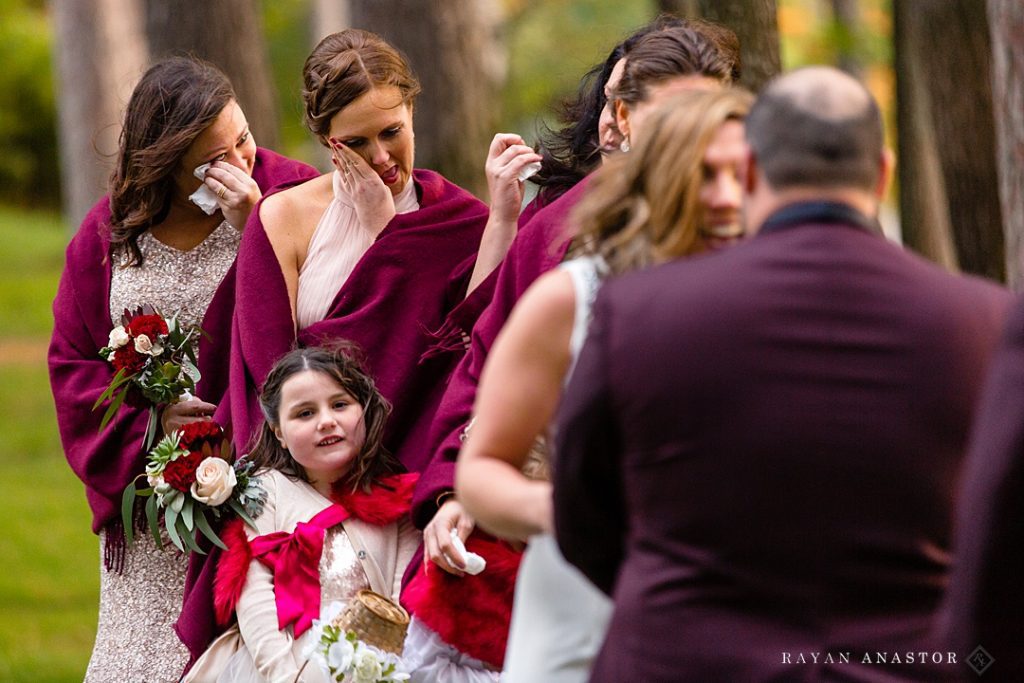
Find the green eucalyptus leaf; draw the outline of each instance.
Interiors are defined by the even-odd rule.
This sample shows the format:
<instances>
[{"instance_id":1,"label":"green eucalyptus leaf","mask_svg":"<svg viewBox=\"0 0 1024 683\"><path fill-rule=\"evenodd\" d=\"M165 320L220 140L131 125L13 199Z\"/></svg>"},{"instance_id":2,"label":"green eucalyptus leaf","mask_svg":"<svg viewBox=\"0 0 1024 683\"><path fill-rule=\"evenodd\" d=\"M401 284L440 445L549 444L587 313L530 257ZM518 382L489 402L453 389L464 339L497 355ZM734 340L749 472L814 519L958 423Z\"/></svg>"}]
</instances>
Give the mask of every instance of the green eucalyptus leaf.
<instances>
[{"instance_id":1,"label":"green eucalyptus leaf","mask_svg":"<svg viewBox=\"0 0 1024 683\"><path fill-rule=\"evenodd\" d=\"M179 516L179 512L172 506L168 506L165 510L164 521L164 525L171 541L180 551L185 552L185 549L176 528Z\"/></svg>"},{"instance_id":2,"label":"green eucalyptus leaf","mask_svg":"<svg viewBox=\"0 0 1024 683\"><path fill-rule=\"evenodd\" d=\"M234 512L251 528L256 529L255 523L245 510L234 498L229 500L229 505Z\"/></svg>"},{"instance_id":3,"label":"green eucalyptus leaf","mask_svg":"<svg viewBox=\"0 0 1024 683\"><path fill-rule=\"evenodd\" d=\"M144 445L143 450L148 451L151 449L157 432L157 423L158 419L156 406L150 406L149 411L149 417L147 424L144 440Z\"/></svg>"},{"instance_id":4,"label":"green eucalyptus leaf","mask_svg":"<svg viewBox=\"0 0 1024 683\"><path fill-rule=\"evenodd\" d=\"M185 552L186 554L190 552L197 552L200 554L206 554L198 545L194 537L194 532L184 527L184 518L179 516L177 522L179 538L181 539L186 547Z\"/></svg>"},{"instance_id":5,"label":"green eucalyptus leaf","mask_svg":"<svg viewBox=\"0 0 1024 683\"><path fill-rule=\"evenodd\" d=\"M195 517L196 525L202 534L215 545L224 550L228 548L214 531L206 518L204 509L198 509Z\"/></svg>"},{"instance_id":6,"label":"green eucalyptus leaf","mask_svg":"<svg viewBox=\"0 0 1024 683\"><path fill-rule=\"evenodd\" d=\"M184 502L181 511L181 518L184 523L184 528L190 532L194 529L193 523L194 511L194 500L189 493L184 494Z\"/></svg>"},{"instance_id":7,"label":"green eucalyptus leaf","mask_svg":"<svg viewBox=\"0 0 1024 683\"><path fill-rule=\"evenodd\" d=\"M133 509L134 505L136 489L134 478L124 490L122 498L121 514L126 544L131 545L134 539Z\"/></svg>"},{"instance_id":8,"label":"green eucalyptus leaf","mask_svg":"<svg viewBox=\"0 0 1024 683\"><path fill-rule=\"evenodd\" d=\"M158 500L157 496L152 496L147 501L145 507L146 516L150 532L153 537L156 544L159 549L163 550L163 542L158 519Z\"/></svg>"},{"instance_id":9,"label":"green eucalyptus leaf","mask_svg":"<svg viewBox=\"0 0 1024 683\"><path fill-rule=\"evenodd\" d=\"M114 416L124 401L128 391L122 391L111 401L101 420L99 431L103 430Z\"/></svg>"}]
</instances>

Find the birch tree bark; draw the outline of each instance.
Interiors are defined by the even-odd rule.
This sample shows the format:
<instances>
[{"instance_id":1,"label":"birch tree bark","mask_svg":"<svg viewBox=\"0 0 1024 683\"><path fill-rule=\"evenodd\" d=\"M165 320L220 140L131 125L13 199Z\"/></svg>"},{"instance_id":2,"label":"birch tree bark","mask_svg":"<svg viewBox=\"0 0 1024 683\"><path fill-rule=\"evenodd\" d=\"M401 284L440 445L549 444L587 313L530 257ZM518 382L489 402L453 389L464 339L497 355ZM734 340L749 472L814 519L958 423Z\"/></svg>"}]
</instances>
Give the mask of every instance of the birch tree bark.
<instances>
[{"instance_id":1,"label":"birch tree bark","mask_svg":"<svg viewBox=\"0 0 1024 683\"><path fill-rule=\"evenodd\" d=\"M137 0L53 0L51 5L55 26L55 49L59 152L64 200L63 212L71 230L75 229L95 202L105 193L109 176L114 164L123 113L132 89L144 70L147 59L147 50L142 28L142 12Z\"/></svg>"},{"instance_id":2,"label":"birch tree bark","mask_svg":"<svg viewBox=\"0 0 1024 683\"><path fill-rule=\"evenodd\" d=\"M1006 258L1007 282L1016 290L1021 290L1024 253L1024 5L1017 0L988 0L988 14L992 35L993 68L992 73L993 100L997 139L996 145Z\"/></svg>"}]
</instances>

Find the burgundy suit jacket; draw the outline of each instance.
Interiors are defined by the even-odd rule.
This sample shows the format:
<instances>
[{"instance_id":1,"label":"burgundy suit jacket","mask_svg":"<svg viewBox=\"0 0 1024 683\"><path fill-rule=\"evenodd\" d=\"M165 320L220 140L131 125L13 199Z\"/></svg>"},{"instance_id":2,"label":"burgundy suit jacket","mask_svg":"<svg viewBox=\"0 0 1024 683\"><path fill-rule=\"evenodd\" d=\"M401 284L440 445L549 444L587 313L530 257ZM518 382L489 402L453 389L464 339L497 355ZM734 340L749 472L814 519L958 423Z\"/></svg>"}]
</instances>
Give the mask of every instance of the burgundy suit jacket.
<instances>
[{"instance_id":1,"label":"burgundy suit jacket","mask_svg":"<svg viewBox=\"0 0 1024 683\"><path fill-rule=\"evenodd\" d=\"M745 245L622 277L605 284L597 300L592 328L558 413L555 465L555 513L558 541L566 557L616 600L609 631L591 681L931 680L958 675L957 667L904 664L908 652L932 651L927 635L948 576L955 485L977 396L1007 308L1009 293L989 281L950 275L873 233L839 205L801 205L801 219L777 220ZM847 652L851 663L813 664L811 652L839 660ZM885 652L888 664L877 664L875 654ZM902 663L888 662L897 651Z\"/></svg>"},{"instance_id":2,"label":"burgundy suit jacket","mask_svg":"<svg viewBox=\"0 0 1024 683\"><path fill-rule=\"evenodd\" d=\"M954 571L944 610L942 627L950 647L969 654L980 645L986 653L975 664L983 667L990 657L992 661L982 680L1024 680L1024 589L1020 586L1024 572L1024 299L1018 299L1010 316L1002 344L993 362L972 435L957 516Z\"/></svg>"}]
</instances>

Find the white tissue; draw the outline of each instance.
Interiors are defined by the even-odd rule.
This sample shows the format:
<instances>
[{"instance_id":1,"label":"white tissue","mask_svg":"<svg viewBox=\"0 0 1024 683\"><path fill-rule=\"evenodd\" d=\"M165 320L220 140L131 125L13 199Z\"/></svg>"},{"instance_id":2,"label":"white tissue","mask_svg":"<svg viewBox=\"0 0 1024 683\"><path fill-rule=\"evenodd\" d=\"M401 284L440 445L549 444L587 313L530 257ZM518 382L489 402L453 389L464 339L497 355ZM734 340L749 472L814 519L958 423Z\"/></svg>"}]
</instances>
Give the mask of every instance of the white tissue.
<instances>
[{"instance_id":1,"label":"white tissue","mask_svg":"<svg viewBox=\"0 0 1024 683\"><path fill-rule=\"evenodd\" d=\"M520 171L518 175L518 179L521 183L525 181L541 170L541 162L533 162L524 166Z\"/></svg>"},{"instance_id":2,"label":"white tissue","mask_svg":"<svg viewBox=\"0 0 1024 683\"><path fill-rule=\"evenodd\" d=\"M189 196L189 200L198 206L208 215L212 215L219 207L217 201L217 195L206 186L204 181L197 190ZM194 170L193 175L201 181L205 180L205 174L212 164L206 163L199 166Z\"/></svg>"},{"instance_id":3,"label":"white tissue","mask_svg":"<svg viewBox=\"0 0 1024 683\"><path fill-rule=\"evenodd\" d=\"M464 571L471 575L476 575L482 572L486 567L486 560L478 554L467 551L456 529L452 528L450 532L451 540L456 549L465 559ZM451 558L447 558L450 564L456 564L451 561Z\"/></svg>"}]
</instances>

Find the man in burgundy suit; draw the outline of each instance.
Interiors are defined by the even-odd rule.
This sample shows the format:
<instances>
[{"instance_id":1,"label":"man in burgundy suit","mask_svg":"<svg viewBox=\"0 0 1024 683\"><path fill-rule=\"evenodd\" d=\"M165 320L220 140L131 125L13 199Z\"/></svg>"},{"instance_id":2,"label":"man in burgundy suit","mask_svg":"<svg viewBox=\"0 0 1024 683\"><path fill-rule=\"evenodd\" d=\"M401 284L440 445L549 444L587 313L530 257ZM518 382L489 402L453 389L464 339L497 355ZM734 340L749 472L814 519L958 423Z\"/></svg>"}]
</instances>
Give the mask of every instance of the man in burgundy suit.
<instances>
[{"instance_id":1,"label":"man in burgundy suit","mask_svg":"<svg viewBox=\"0 0 1024 683\"><path fill-rule=\"evenodd\" d=\"M936 650L927 637L949 572L951 521L956 478L977 396L1008 305L1009 293L986 281L949 274L883 238L875 216L891 170L877 105L860 83L832 68L798 70L767 87L748 116L749 168L745 179L747 228L756 236L736 248L632 274L604 285L595 305L590 335L560 409L555 458L555 511L558 540L566 557L615 599L615 612L591 681L702 681L933 680L960 675L961 654Z\"/></svg>"}]
</instances>

